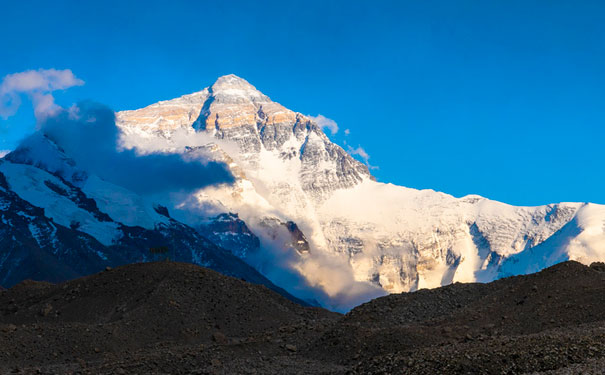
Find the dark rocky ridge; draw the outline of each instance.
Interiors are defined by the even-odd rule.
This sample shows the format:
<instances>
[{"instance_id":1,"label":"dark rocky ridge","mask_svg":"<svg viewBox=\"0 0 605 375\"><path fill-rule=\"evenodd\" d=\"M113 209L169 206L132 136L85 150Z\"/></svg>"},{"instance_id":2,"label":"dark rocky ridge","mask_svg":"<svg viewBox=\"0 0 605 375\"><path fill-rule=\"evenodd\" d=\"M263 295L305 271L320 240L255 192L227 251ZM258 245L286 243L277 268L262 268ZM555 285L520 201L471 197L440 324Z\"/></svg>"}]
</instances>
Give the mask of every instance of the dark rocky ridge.
<instances>
[{"instance_id":1,"label":"dark rocky ridge","mask_svg":"<svg viewBox=\"0 0 605 375\"><path fill-rule=\"evenodd\" d=\"M357 307L339 322L315 344L315 348L331 347L332 351L314 349L315 355L323 359L338 360L325 354L335 352L345 358L357 357L361 360L356 367L358 372L413 373L518 373L552 370L595 357L603 357L605 353L605 274L597 262L590 267L571 261L556 265L535 274L508 278L485 284L455 284L436 289L386 296Z\"/></svg>"},{"instance_id":2,"label":"dark rocky ridge","mask_svg":"<svg viewBox=\"0 0 605 375\"><path fill-rule=\"evenodd\" d=\"M194 350L198 352L204 347L227 346L236 350L263 341L269 334L289 331L294 327L325 321L331 321L339 315L317 308L304 307L288 300L263 286L247 283L195 265L169 262L157 262L128 265L57 285L43 282L26 281L0 293L0 373L19 367L27 367L24 371L35 372L38 366L51 373L68 373L72 365L90 362L90 367L110 365L133 354L139 359L164 354L162 350ZM177 373L185 368L176 368L166 372Z\"/></svg>"},{"instance_id":3,"label":"dark rocky ridge","mask_svg":"<svg viewBox=\"0 0 605 375\"><path fill-rule=\"evenodd\" d=\"M386 296L360 306L344 316L316 308L302 307L261 286L251 284L193 265L167 262L128 265L58 285L29 281L0 292L0 372L49 373L162 373L237 374L241 373L420 374L515 374L528 373L571 374L602 373L605 363L605 265L600 262L587 267L575 262L565 262L533 275L513 277L486 284L455 284L437 289Z\"/></svg>"}]
</instances>

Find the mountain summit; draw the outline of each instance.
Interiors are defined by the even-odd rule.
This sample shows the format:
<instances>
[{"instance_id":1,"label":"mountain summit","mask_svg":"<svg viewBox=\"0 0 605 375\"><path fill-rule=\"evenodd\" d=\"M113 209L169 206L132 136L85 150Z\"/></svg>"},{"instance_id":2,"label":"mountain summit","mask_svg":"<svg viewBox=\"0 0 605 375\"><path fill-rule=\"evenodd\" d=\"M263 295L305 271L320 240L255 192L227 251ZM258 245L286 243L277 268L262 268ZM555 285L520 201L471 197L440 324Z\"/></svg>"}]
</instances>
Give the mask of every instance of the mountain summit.
<instances>
[{"instance_id":1,"label":"mountain summit","mask_svg":"<svg viewBox=\"0 0 605 375\"><path fill-rule=\"evenodd\" d=\"M243 79L231 74L219 78L208 90L208 97L204 104L198 121L194 127L204 130L214 129L223 130L236 127L256 124L259 120L271 123L276 123L295 120L296 116L293 112L274 102Z\"/></svg>"},{"instance_id":2,"label":"mountain summit","mask_svg":"<svg viewBox=\"0 0 605 375\"><path fill-rule=\"evenodd\" d=\"M138 110L119 112L116 117L127 147L153 151L185 153L198 148L200 143L218 159L226 162L238 179L234 185L204 189L195 194L187 204L180 203L179 209L187 224L200 229L215 215L234 213L260 241L258 248L244 256L245 260L271 279L299 296L319 299L328 306L343 310L381 293L406 291L443 285L458 281L487 281L508 275L532 272L567 259L577 260L586 264L605 258L604 242L605 207L593 204L564 203L535 207L516 207L477 196L458 198L430 190L418 190L375 182L367 167L331 141L311 118L290 110L271 100L243 79L231 74L219 78L212 86L197 93L154 104ZM286 223L294 223L308 243L308 251L299 251L291 244L292 234Z\"/></svg>"},{"instance_id":3,"label":"mountain summit","mask_svg":"<svg viewBox=\"0 0 605 375\"><path fill-rule=\"evenodd\" d=\"M223 76L219 77L213 85L209 89L210 92L215 99L223 102L227 102L230 100L235 100L239 99L243 102L268 102L271 100L259 91L252 85L248 81L233 74Z\"/></svg>"},{"instance_id":4,"label":"mountain summit","mask_svg":"<svg viewBox=\"0 0 605 375\"><path fill-rule=\"evenodd\" d=\"M271 100L243 79L231 74L219 78L212 86L199 92L171 100L160 102L138 110L117 112L117 123L125 135L125 143L132 148L140 147L137 137L147 139L157 137L167 142L155 145L156 150L166 151L175 133L186 134L193 137L195 133L208 135L216 139L235 143L240 150L229 154L230 159L236 158L248 174L252 175L261 172L261 164L265 163L269 168L262 173L286 175L272 168L275 154L280 162L290 160L287 173L298 180L300 174L306 174L302 187L318 199L337 188L353 186L365 178L372 178L366 166L353 158L340 147L331 142L318 125L308 117L290 110ZM324 167L320 177L314 175L317 164Z\"/></svg>"}]
</instances>

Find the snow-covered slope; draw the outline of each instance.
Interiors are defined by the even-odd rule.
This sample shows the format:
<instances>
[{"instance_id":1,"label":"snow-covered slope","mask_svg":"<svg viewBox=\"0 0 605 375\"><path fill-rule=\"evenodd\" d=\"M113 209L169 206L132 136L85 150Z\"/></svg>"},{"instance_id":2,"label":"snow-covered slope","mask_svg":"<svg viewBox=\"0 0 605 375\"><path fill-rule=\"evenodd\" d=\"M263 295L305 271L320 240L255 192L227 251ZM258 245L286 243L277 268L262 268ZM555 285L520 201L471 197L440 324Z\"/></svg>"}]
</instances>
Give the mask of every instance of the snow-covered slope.
<instances>
[{"instance_id":1,"label":"snow-covered slope","mask_svg":"<svg viewBox=\"0 0 605 375\"><path fill-rule=\"evenodd\" d=\"M198 264L255 283L263 284L291 299L297 300L282 289L277 287L254 269L227 250L217 246L193 228L173 219L167 208L133 192L80 170L73 160L49 139L39 133L0 161L0 285L9 287L25 279L60 281L97 272L107 267L168 257L173 260Z\"/></svg>"},{"instance_id":2,"label":"snow-covered slope","mask_svg":"<svg viewBox=\"0 0 605 375\"><path fill-rule=\"evenodd\" d=\"M136 148L142 153L154 151L187 152L201 148L228 163L237 180L233 186L208 187L185 201L175 203L175 215L194 227L221 213L237 213L251 231L260 238L261 245L254 254L241 255L274 281L285 283L294 280L320 291L314 295L331 307L346 308L381 293L407 291L425 287L433 287L457 281L488 281L506 275L530 272L566 259L573 259L586 263L605 259L605 207L593 204L564 203L535 207L516 207L477 196L458 198L430 190L416 190L375 181L365 166L331 141L309 117L289 110L271 100L243 79L230 74L218 79L214 85L197 93L158 103L142 109L116 113L125 147ZM266 224L268 219L296 223L308 241L310 251L302 252L292 247L287 233L276 234L280 228ZM307 293L305 286L281 285L300 295Z\"/></svg>"}]
</instances>

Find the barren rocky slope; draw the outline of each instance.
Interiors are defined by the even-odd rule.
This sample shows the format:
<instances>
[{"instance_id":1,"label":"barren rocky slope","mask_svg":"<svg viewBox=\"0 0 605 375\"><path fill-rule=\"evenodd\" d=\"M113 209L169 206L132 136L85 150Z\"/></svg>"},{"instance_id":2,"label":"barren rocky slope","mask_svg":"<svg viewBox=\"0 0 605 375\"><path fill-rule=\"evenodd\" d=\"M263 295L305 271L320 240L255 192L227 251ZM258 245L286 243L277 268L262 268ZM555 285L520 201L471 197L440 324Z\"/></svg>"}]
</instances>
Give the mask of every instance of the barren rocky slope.
<instances>
[{"instance_id":1,"label":"barren rocky slope","mask_svg":"<svg viewBox=\"0 0 605 375\"><path fill-rule=\"evenodd\" d=\"M24 282L0 293L0 373L92 373L123 374L128 373L271 374L296 373L365 374L376 373L443 374L601 373L605 362L605 264L596 263L589 267L573 262L561 263L536 274L508 278L487 284L455 284L437 289L390 295L362 305L344 316L316 308L302 307L261 286L249 284L197 266L178 263L161 262L129 265L58 285L35 282Z\"/></svg>"},{"instance_id":2,"label":"barren rocky slope","mask_svg":"<svg viewBox=\"0 0 605 375\"><path fill-rule=\"evenodd\" d=\"M228 349L231 355L258 355L256 348L263 349L277 337L287 335L288 342L304 341L305 332L291 335L282 333L310 325L317 328L323 321L331 322L340 315L325 310L300 306L264 287L221 275L214 271L190 264L167 262L128 265L57 285L41 282L26 281L0 293L0 373L20 368L27 372L35 372L39 368L49 373L61 373L88 367L93 373L102 372L104 367L119 367L114 365L128 359L124 367L129 372L149 373L147 372L187 373L195 368L205 368L212 365L212 351ZM170 359L161 359L164 355L177 356L194 351L194 356L186 355L196 364ZM269 345L269 350L287 353L282 344ZM148 358L160 358L145 365Z\"/></svg>"}]
</instances>

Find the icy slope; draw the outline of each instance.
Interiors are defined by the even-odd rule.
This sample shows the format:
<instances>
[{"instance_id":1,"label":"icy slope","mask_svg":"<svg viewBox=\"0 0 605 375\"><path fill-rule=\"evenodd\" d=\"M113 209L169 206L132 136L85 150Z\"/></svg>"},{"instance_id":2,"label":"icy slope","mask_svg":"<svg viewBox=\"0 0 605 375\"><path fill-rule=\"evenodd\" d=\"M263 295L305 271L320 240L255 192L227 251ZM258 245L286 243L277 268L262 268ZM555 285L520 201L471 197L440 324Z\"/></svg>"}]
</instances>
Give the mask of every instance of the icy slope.
<instances>
[{"instance_id":1,"label":"icy slope","mask_svg":"<svg viewBox=\"0 0 605 375\"><path fill-rule=\"evenodd\" d=\"M230 75L219 78L214 85L197 93L155 104L139 110L120 112L117 116L125 147L133 147L142 152L189 152L203 150L228 163L237 180L233 187L209 187L186 200L173 202L174 216L194 227L221 213L237 213L251 231L260 238L261 245L252 258L249 254L243 257L270 278L300 295L310 293L331 307L346 308L376 295L378 288L388 292L398 292L442 285L457 281L488 281L504 275L530 272L565 259L587 262L605 258L603 206L575 203L563 203L537 207L516 207L477 196L458 198L430 190L416 190L374 181L367 168L330 140L309 117L289 110L271 100L243 79ZM286 233L276 235L276 226L266 226L267 219L296 223L309 242L309 252L301 252L283 243L290 243Z\"/></svg>"}]
</instances>

